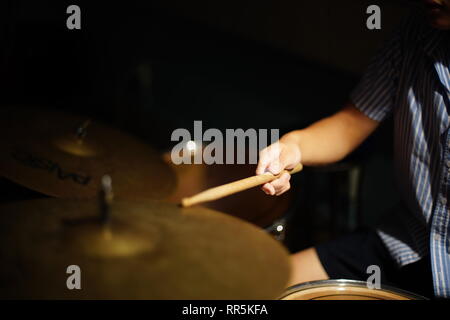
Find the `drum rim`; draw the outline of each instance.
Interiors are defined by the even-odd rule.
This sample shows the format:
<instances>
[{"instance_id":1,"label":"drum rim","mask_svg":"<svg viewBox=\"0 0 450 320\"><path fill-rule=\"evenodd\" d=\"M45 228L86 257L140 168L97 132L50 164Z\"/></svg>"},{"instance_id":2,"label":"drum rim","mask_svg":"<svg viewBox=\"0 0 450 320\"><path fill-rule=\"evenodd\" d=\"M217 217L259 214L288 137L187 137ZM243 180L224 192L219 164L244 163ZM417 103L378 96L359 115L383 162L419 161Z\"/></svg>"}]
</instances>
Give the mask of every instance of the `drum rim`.
<instances>
[{"instance_id":1,"label":"drum rim","mask_svg":"<svg viewBox=\"0 0 450 320\"><path fill-rule=\"evenodd\" d=\"M330 279L326 280L319 280L306 282L298 284L288 287L285 291L279 298L281 300L285 298L293 293L313 288L323 287L331 285L345 286L349 286L362 287L367 288L367 282L358 280L336 279ZM389 292L395 294L401 295L412 300L430 300L426 297L403 289L396 288L388 285L381 284L380 289L372 289L375 290L381 290Z\"/></svg>"}]
</instances>

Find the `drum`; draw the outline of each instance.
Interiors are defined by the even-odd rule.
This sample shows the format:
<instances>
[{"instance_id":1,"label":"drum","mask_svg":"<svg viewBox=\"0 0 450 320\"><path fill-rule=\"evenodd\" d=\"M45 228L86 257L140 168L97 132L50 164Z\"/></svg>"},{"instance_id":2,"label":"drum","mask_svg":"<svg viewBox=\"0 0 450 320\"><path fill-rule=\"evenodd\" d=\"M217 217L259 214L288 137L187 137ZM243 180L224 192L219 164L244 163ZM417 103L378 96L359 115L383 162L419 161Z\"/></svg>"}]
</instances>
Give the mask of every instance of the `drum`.
<instances>
[{"instance_id":1,"label":"drum","mask_svg":"<svg viewBox=\"0 0 450 320\"><path fill-rule=\"evenodd\" d=\"M200 206L227 213L263 228L276 229L272 234L277 234L277 228L290 207L292 198L292 193L288 192L278 197L272 197L268 196L261 191L259 187L255 187L224 198L209 202L203 203ZM165 161L169 164L175 173L177 178L177 186L175 190L166 200L170 202L179 203L183 197L191 196L207 189L251 176L255 174L256 165L244 164L231 164L225 165L215 164L211 165L203 164L188 164L174 165L171 161L169 152L164 155Z\"/></svg>"},{"instance_id":2,"label":"drum","mask_svg":"<svg viewBox=\"0 0 450 320\"><path fill-rule=\"evenodd\" d=\"M282 300L427 300L426 298L403 290L394 288L387 286L382 286L381 289L369 289L366 282L353 280L322 280L304 283L290 287L285 292L280 298Z\"/></svg>"}]
</instances>

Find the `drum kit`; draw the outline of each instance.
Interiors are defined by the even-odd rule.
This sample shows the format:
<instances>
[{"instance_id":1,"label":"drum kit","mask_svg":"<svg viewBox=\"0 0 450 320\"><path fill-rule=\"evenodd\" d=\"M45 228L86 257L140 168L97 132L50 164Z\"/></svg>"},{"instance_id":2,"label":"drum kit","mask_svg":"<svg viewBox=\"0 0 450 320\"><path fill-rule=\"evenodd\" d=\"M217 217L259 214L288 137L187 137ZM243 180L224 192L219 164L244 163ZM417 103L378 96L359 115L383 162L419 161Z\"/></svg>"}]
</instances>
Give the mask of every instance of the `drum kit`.
<instances>
[{"instance_id":1,"label":"drum kit","mask_svg":"<svg viewBox=\"0 0 450 320\"><path fill-rule=\"evenodd\" d=\"M372 289L368 287L366 282L354 280L326 280L309 282L293 286L287 289L280 298L283 300L423 300L427 298L399 289L384 285L379 289Z\"/></svg>"},{"instance_id":2,"label":"drum kit","mask_svg":"<svg viewBox=\"0 0 450 320\"><path fill-rule=\"evenodd\" d=\"M43 195L41 199L28 199L4 203L0 207L0 299L274 299L293 300L316 299L415 299L422 298L390 287L371 291L360 282L342 280L309 283L285 289L290 273L289 255L285 247L262 229L270 214L272 219L281 215L280 210L286 210L288 196L271 199L249 188L277 177L271 175L255 176L202 192L194 197L189 196L234 178L223 166L213 173L213 167L193 165L172 166L162 155L134 137L91 119L61 112L29 108L2 108L0 112L0 177ZM78 267L81 288L73 288L68 285L72 266ZM243 190L228 201L220 198ZM254 170L243 166L242 170Z\"/></svg>"}]
</instances>

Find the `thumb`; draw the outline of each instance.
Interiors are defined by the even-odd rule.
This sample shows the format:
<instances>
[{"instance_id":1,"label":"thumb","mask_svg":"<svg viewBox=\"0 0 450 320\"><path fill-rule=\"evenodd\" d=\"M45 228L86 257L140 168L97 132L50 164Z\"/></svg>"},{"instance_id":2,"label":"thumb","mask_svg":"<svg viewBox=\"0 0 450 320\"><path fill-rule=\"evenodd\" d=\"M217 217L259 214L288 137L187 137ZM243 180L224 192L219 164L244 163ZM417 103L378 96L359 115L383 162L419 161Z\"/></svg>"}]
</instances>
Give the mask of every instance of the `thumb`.
<instances>
[{"instance_id":1,"label":"thumb","mask_svg":"<svg viewBox=\"0 0 450 320\"><path fill-rule=\"evenodd\" d=\"M280 160L278 159L274 161L268 166L267 170L274 175L276 175L280 173L284 168L280 162Z\"/></svg>"}]
</instances>

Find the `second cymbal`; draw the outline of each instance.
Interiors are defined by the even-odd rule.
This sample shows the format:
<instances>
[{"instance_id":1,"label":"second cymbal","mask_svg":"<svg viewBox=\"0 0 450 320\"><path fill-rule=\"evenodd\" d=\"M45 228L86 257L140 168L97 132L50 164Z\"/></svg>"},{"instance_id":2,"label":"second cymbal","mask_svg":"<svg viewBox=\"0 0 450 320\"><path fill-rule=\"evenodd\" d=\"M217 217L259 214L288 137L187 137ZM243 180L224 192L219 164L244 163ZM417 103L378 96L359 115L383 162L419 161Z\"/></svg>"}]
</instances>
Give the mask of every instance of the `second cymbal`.
<instances>
[{"instance_id":1,"label":"second cymbal","mask_svg":"<svg viewBox=\"0 0 450 320\"><path fill-rule=\"evenodd\" d=\"M158 153L135 138L124 133L84 117L48 110L9 107L0 109L0 174L6 178L35 191L55 197L80 199L96 197L99 190L100 180L103 175L108 174L114 179L116 197L126 199L161 199L170 194L175 187L176 181L175 175L171 168L163 162Z\"/></svg>"}]
</instances>

